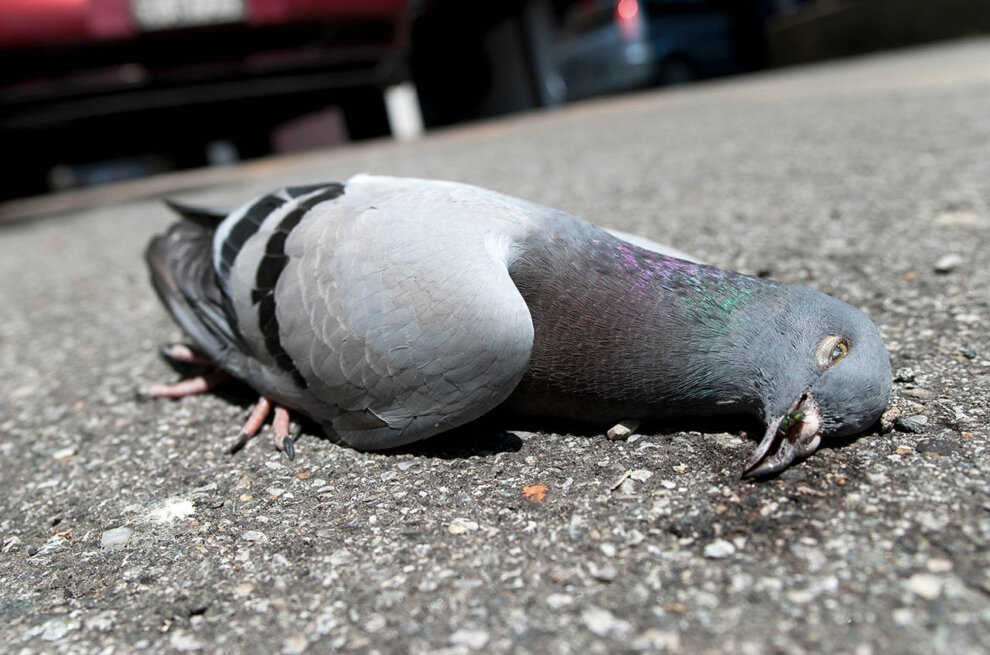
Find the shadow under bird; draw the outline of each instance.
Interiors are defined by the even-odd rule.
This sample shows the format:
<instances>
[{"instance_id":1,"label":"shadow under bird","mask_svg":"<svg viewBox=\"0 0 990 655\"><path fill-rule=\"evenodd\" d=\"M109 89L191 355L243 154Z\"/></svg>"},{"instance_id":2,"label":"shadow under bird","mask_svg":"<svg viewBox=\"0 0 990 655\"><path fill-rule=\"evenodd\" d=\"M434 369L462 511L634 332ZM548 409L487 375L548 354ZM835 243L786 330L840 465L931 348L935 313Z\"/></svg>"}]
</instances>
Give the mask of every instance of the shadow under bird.
<instances>
[{"instance_id":1,"label":"shadow under bird","mask_svg":"<svg viewBox=\"0 0 990 655\"><path fill-rule=\"evenodd\" d=\"M209 373L172 385L154 385L147 395L175 397L203 391L232 375L262 395L236 445L243 445L274 407L275 443L292 457L294 450L289 409L319 422L332 439L359 449L387 449L418 441L467 423L502 405L515 412L611 424L630 419L678 420L749 413L763 422L767 431L745 469L744 476L771 476L816 450L823 439L860 433L876 422L887 405L892 382L888 354L876 326L858 309L818 291L718 269L648 240L602 229L557 210L460 183L359 175L346 182L280 189L230 212L170 203L183 218L151 243L146 254L154 286L175 319L197 344L195 349L174 345L163 350L172 360L211 365Z\"/></svg>"}]
</instances>

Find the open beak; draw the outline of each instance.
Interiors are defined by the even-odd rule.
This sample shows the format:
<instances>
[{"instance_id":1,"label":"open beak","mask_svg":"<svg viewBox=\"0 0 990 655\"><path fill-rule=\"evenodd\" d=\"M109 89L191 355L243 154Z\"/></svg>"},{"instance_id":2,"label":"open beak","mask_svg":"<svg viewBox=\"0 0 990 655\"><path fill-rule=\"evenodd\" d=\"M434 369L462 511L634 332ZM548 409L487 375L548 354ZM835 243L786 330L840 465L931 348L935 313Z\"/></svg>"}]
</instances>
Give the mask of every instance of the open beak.
<instances>
[{"instance_id":1,"label":"open beak","mask_svg":"<svg viewBox=\"0 0 990 655\"><path fill-rule=\"evenodd\" d=\"M820 443L821 415L813 396L809 392L805 392L789 407L785 414L770 420L764 437L749 461L743 474L743 478L759 478L774 475L785 469L796 459L808 456L816 450Z\"/></svg>"}]
</instances>

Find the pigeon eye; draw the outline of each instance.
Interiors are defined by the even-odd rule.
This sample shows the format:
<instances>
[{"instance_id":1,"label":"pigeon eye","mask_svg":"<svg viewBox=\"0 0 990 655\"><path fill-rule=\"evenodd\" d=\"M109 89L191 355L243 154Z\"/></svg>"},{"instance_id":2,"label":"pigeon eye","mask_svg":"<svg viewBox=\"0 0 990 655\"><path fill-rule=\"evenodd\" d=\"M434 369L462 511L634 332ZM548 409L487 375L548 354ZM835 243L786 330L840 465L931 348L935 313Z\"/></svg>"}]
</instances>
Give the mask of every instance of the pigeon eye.
<instances>
[{"instance_id":1,"label":"pigeon eye","mask_svg":"<svg viewBox=\"0 0 990 655\"><path fill-rule=\"evenodd\" d=\"M846 337L838 335L831 335L823 339L818 348L817 357L819 365L824 369L828 369L846 356L851 348L851 344Z\"/></svg>"}]
</instances>

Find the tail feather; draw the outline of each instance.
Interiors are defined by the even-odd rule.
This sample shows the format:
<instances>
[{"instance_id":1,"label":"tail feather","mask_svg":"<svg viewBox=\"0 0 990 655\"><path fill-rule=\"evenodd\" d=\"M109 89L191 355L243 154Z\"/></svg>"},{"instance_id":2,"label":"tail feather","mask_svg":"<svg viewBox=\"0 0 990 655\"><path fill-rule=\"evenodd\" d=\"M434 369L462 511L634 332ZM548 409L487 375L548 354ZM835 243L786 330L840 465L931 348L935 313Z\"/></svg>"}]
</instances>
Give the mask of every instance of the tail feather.
<instances>
[{"instance_id":1,"label":"tail feather","mask_svg":"<svg viewBox=\"0 0 990 655\"><path fill-rule=\"evenodd\" d=\"M146 261L150 270L152 283L162 301L179 324L192 338L201 349L217 361L225 361L225 356L237 343L238 339L225 307L224 296L218 284L212 261L212 239L218 220L206 220L210 216L200 213L193 219L180 210L185 219L171 226L166 233L153 239L146 250Z\"/></svg>"},{"instance_id":2,"label":"tail feather","mask_svg":"<svg viewBox=\"0 0 990 655\"><path fill-rule=\"evenodd\" d=\"M220 208L192 205L172 199L167 198L163 201L168 207L185 219L193 222L210 231L211 235L220 222L230 214L233 209L225 208Z\"/></svg>"}]
</instances>

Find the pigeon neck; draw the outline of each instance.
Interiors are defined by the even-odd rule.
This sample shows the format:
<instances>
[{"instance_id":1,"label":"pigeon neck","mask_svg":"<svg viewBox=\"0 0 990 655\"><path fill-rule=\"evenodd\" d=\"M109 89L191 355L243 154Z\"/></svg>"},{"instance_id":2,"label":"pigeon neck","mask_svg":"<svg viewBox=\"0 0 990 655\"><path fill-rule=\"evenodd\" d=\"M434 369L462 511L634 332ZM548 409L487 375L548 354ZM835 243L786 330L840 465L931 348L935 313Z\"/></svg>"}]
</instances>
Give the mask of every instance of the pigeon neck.
<instances>
[{"instance_id":1,"label":"pigeon neck","mask_svg":"<svg viewBox=\"0 0 990 655\"><path fill-rule=\"evenodd\" d=\"M745 411L746 388L733 389L732 352L746 337L738 319L751 302L756 287L752 278L657 254L602 234L580 247L557 242L526 254L513 267L511 273L530 310L536 332L529 370L512 398L517 410L540 414L550 412L579 419L609 421L631 418L662 417L705 413Z\"/></svg>"}]
</instances>

